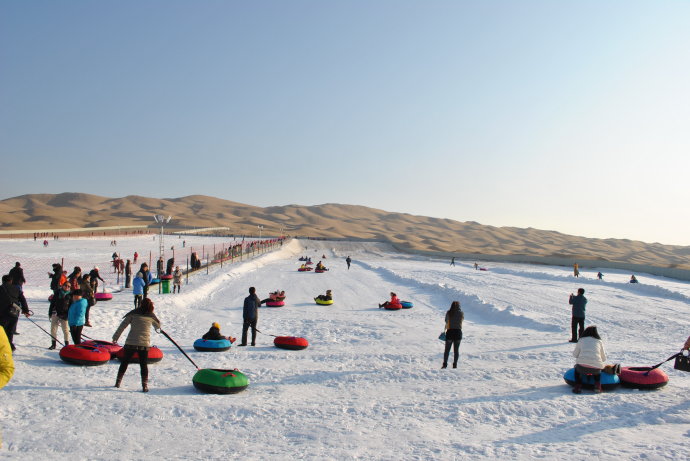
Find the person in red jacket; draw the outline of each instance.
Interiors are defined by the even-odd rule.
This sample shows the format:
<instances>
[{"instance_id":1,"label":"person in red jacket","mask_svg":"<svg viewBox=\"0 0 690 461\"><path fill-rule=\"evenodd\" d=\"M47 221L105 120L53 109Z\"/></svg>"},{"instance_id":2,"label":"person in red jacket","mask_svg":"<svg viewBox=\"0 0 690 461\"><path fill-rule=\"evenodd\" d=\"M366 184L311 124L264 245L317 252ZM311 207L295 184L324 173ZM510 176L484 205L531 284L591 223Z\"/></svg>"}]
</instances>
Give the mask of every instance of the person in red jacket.
<instances>
[{"instance_id":1,"label":"person in red jacket","mask_svg":"<svg viewBox=\"0 0 690 461\"><path fill-rule=\"evenodd\" d=\"M399 299L396 294L396 293L392 292L390 293L391 299L392 300L384 302L383 304L379 304L379 308L391 307L396 308L402 308L402 306Z\"/></svg>"}]
</instances>

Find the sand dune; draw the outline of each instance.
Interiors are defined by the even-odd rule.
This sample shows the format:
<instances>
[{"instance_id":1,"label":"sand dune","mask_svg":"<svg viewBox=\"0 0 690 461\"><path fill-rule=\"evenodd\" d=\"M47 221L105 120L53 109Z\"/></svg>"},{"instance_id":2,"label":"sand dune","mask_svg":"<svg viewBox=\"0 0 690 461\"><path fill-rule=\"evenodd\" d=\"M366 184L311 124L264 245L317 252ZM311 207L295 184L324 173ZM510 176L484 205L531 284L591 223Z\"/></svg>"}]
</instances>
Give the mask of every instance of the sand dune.
<instances>
[{"instance_id":1,"label":"sand dune","mask_svg":"<svg viewBox=\"0 0 690 461\"><path fill-rule=\"evenodd\" d=\"M529 228L499 227L385 211L356 205L327 204L315 206L286 205L263 208L201 195L160 199L132 195L120 198L110 198L80 193L24 195L0 201L0 230L43 230L73 228L141 225L154 228L152 214L160 213L174 217L169 229L228 226L233 234L257 235L257 226L263 226L263 235L277 235L283 228L286 234L313 237L376 239L392 242L401 250L483 256L522 256L559 259L563 261L610 261L631 264L690 269L690 247L666 245L621 239L594 239Z\"/></svg>"}]
</instances>

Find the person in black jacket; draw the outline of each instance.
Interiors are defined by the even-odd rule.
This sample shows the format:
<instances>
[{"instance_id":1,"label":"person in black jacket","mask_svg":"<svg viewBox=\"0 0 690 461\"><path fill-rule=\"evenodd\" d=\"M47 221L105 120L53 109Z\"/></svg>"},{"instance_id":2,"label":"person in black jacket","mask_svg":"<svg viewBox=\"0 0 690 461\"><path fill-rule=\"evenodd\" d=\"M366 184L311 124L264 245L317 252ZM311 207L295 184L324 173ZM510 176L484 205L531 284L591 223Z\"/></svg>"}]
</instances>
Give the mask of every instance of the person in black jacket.
<instances>
[{"instance_id":1,"label":"person in black jacket","mask_svg":"<svg viewBox=\"0 0 690 461\"><path fill-rule=\"evenodd\" d=\"M249 296L245 298L243 309L243 324L242 341L239 346L247 346L247 333L250 326L252 329L252 338L251 345L255 347L256 332L256 328L258 320L258 308L261 304L261 301L257 295L255 287L249 287Z\"/></svg>"},{"instance_id":2,"label":"person in black jacket","mask_svg":"<svg viewBox=\"0 0 690 461\"><path fill-rule=\"evenodd\" d=\"M581 337L584 330L585 316L587 300L584 296L585 290L579 287L577 296L571 293L569 299L569 304L572 305L571 334L571 338L569 342L574 343L578 343L578 332L580 337Z\"/></svg>"},{"instance_id":3,"label":"person in black jacket","mask_svg":"<svg viewBox=\"0 0 690 461\"><path fill-rule=\"evenodd\" d=\"M89 273L90 279L90 283L94 293L97 293L98 285L98 280L105 282L101 277L99 273L99 269L96 265Z\"/></svg>"},{"instance_id":4,"label":"person in black jacket","mask_svg":"<svg viewBox=\"0 0 690 461\"><path fill-rule=\"evenodd\" d=\"M160 256L157 262L157 267L156 265L157 270L156 275L157 273L157 278L161 279L159 278L164 274L163 270L164 266L163 258L161 257Z\"/></svg>"},{"instance_id":5,"label":"person in black jacket","mask_svg":"<svg viewBox=\"0 0 690 461\"><path fill-rule=\"evenodd\" d=\"M20 262L16 262L14 267L9 271L9 274L12 279L12 282L17 285L22 289L22 287L26 282L23 271L23 268L21 268Z\"/></svg>"},{"instance_id":6,"label":"person in black jacket","mask_svg":"<svg viewBox=\"0 0 690 461\"><path fill-rule=\"evenodd\" d=\"M0 323L4 329L13 352L16 348L13 343L13 338L20 311L28 318L31 315L25 298L23 294L16 285L12 284L12 278L8 275L2 275L2 284L0 287Z\"/></svg>"},{"instance_id":7,"label":"person in black jacket","mask_svg":"<svg viewBox=\"0 0 690 461\"><path fill-rule=\"evenodd\" d=\"M142 274L142 278L144 282L143 296L143 300L144 299L148 298L148 293L151 281L150 272L149 268L147 263L142 263L140 267L140 271L138 271Z\"/></svg>"},{"instance_id":8,"label":"person in black jacket","mask_svg":"<svg viewBox=\"0 0 690 461\"><path fill-rule=\"evenodd\" d=\"M220 323L214 322L207 333L202 336L202 339L207 340L229 340L234 343L235 338L228 337L221 335L220 330Z\"/></svg>"},{"instance_id":9,"label":"person in black jacket","mask_svg":"<svg viewBox=\"0 0 690 461\"><path fill-rule=\"evenodd\" d=\"M53 339L49 349L53 351L56 347L56 343L58 327L59 325L63 332L65 345L69 345L69 334L68 321L67 319L69 307L72 301L71 292L71 287L69 282L65 282L60 291L60 295L56 298L51 299L48 315L51 323L51 335Z\"/></svg>"},{"instance_id":10,"label":"person in black jacket","mask_svg":"<svg viewBox=\"0 0 690 461\"><path fill-rule=\"evenodd\" d=\"M57 297L59 293L61 285L60 280L63 275L63 270L61 264L57 263L52 264L53 273L48 273L48 275L51 279L50 287L53 292L53 296Z\"/></svg>"},{"instance_id":11,"label":"person in black jacket","mask_svg":"<svg viewBox=\"0 0 690 461\"><path fill-rule=\"evenodd\" d=\"M131 287L132 277L132 273L131 262L128 258L126 261L125 270L125 288L129 288Z\"/></svg>"},{"instance_id":12,"label":"person in black jacket","mask_svg":"<svg viewBox=\"0 0 690 461\"><path fill-rule=\"evenodd\" d=\"M454 352L453 368L457 368L457 365L459 357L459 346L462 339L462 325L464 318L464 314L460 308L460 303L454 300L446 314L445 319L446 338L445 343L444 356L442 368L446 369L450 350L452 345Z\"/></svg>"}]
</instances>

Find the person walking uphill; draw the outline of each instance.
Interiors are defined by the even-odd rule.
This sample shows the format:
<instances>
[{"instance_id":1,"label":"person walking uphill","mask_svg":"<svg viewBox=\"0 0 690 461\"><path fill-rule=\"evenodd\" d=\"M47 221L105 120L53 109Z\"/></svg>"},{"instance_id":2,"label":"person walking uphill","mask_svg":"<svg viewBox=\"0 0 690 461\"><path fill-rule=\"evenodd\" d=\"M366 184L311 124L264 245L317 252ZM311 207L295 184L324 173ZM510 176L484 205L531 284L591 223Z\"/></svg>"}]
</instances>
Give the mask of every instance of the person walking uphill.
<instances>
[{"instance_id":1,"label":"person walking uphill","mask_svg":"<svg viewBox=\"0 0 690 461\"><path fill-rule=\"evenodd\" d=\"M249 287L249 296L246 297L244 301L243 312L243 322L242 341L239 346L247 346L247 333L250 326L252 329L252 335L251 346L255 346L256 332L256 328L258 320L258 308L261 304L261 301L256 294L255 287Z\"/></svg>"},{"instance_id":2,"label":"person walking uphill","mask_svg":"<svg viewBox=\"0 0 690 461\"><path fill-rule=\"evenodd\" d=\"M453 368L457 368L457 365L459 357L459 346L462 339L462 325L464 318L464 314L461 309L459 301L453 301L445 316L445 322L446 336L444 354L444 358L442 367L443 369L447 368L449 353L452 345L454 352Z\"/></svg>"},{"instance_id":3,"label":"person walking uphill","mask_svg":"<svg viewBox=\"0 0 690 461\"><path fill-rule=\"evenodd\" d=\"M159 334L161 330L161 323L154 313L154 303L148 298L144 298L140 307L129 312L124 316L120 325L117 329L112 338L113 343L117 341L125 329L130 325L130 330L126 339L124 347L124 356L119 368L116 380L115 387L119 388L121 384L123 377L134 354L138 352L141 374L142 392L148 392L148 368L147 364L150 345L150 331L152 326Z\"/></svg>"},{"instance_id":4,"label":"person walking uphill","mask_svg":"<svg viewBox=\"0 0 690 461\"><path fill-rule=\"evenodd\" d=\"M572 305L571 334L571 338L569 342L574 343L578 342L578 332L581 337L584 330L585 312L587 300L584 296L585 290L579 287L577 297L571 293L569 299L569 304Z\"/></svg>"}]
</instances>

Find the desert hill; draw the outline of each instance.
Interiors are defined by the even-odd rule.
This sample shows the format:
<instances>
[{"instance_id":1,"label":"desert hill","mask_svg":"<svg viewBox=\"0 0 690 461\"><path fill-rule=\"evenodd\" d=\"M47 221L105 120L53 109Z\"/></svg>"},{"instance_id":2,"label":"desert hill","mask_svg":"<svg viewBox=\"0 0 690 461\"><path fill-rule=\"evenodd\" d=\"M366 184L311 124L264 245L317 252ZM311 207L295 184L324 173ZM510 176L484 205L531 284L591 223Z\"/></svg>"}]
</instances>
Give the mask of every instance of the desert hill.
<instances>
[{"instance_id":1,"label":"desert hill","mask_svg":"<svg viewBox=\"0 0 690 461\"><path fill-rule=\"evenodd\" d=\"M119 199L80 193L29 194L0 201L0 230L43 230L90 227L133 226L156 227L151 215L158 213L174 216L168 229L225 226L234 234L257 235L257 226L263 226L263 235L278 235L282 229L285 234L296 236L374 239L389 241L402 250L459 255L475 255L479 258L513 257L542 258L566 264L570 261L607 261L644 266L690 269L690 247L658 244L622 239L594 239L529 228L500 227L392 212L355 205L329 204L314 206L288 205L284 206L258 207L202 195L159 199L130 195Z\"/></svg>"}]
</instances>

